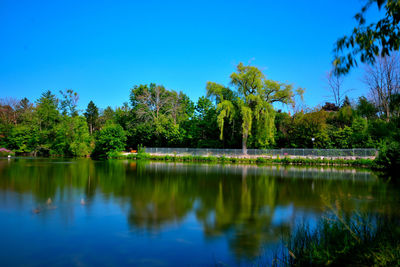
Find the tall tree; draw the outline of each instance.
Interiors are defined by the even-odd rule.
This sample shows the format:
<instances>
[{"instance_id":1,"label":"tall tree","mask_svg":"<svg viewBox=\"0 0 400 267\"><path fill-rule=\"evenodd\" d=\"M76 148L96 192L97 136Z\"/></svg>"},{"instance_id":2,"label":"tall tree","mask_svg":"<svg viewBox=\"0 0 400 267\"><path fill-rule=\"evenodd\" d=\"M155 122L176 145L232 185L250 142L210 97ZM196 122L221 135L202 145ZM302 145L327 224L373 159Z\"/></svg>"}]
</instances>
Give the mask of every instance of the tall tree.
<instances>
[{"instance_id":1,"label":"tall tree","mask_svg":"<svg viewBox=\"0 0 400 267\"><path fill-rule=\"evenodd\" d=\"M181 127L181 123L189 119L193 113L194 107L193 103L185 94L171 90L167 90L164 86L152 83L149 85L142 85L136 86L131 90L130 99L132 108L133 122L130 126L130 136L136 136L137 141L143 141L143 144L148 143L149 137L153 144L162 145L171 145L175 146L181 144L185 130ZM149 131L152 132L153 137L149 136Z\"/></svg>"},{"instance_id":2,"label":"tall tree","mask_svg":"<svg viewBox=\"0 0 400 267\"><path fill-rule=\"evenodd\" d=\"M192 147L201 148L217 147L221 147L221 142L219 139L219 130L217 122L217 117L216 108L212 101L203 96L198 99L193 117L190 119L189 128L187 139L187 144Z\"/></svg>"},{"instance_id":3,"label":"tall tree","mask_svg":"<svg viewBox=\"0 0 400 267\"><path fill-rule=\"evenodd\" d=\"M97 125L99 114L98 108L94 103L93 101L90 101L84 114L84 115L86 118L87 123L89 127L89 130L90 134L93 134L93 132Z\"/></svg>"},{"instance_id":4,"label":"tall tree","mask_svg":"<svg viewBox=\"0 0 400 267\"><path fill-rule=\"evenodd\" d=\"M74 92L72 89L68 89L64 91L60 91L60 95L61 94L63 98L60 102L60 111L61 109L63 115L68 115L72 117L77 116L78 114L77 105L79 98L78 92Z\"/></svg>"},{"instance_id":5,"label":"tall tree","mask_svg":"<svg viewBox=\"0 0 400 267\"><path fill-rule=\"evenodd\" d=\"M115 116L115 112L112 107L108 106L103 110L101 110L100 115L98 120L99 126L100 128L107 124L107 122L115 122L114 118Z\"/></svg>"},{"instance_id":6,"label":"tall tree","mask_svg":"<svg viewBox=\"0 0 400 267\"><path fill-rule=\"evenodd\" d=\"M31 120L33 109L33 104L26 98L24 98L20 100L16 108L16 110L18 114L18 123L21 123L26 122Z\"/></svg>"},{"instance_id":7,"label":"tall tree","mask_svg":"<svg viewBox=\"0 0 400 267\"><path fill-rule=\"evenodd\" d=\"M235 114L239 114L241 119L242 148L243 154L247 154L248 138L252 135L257 146L266 147L274 142L274 120L275 114L271 103L278 102L287 104L292 102L293 93L292 89L292 85L288 85L274 81L267 80L264 75L257 67L251 66L246 66L242 63L239 63L234 73L230 75L231 83L237 91L233 91L226 87L212 82L207 82L207 95L220 99L217 105L218 117L218 123L220 128L221 134L220 138L223 139L223 131L225 120L231 123ZM226 99L225 95L236 96L232 99Z\"/></svg>"},{"instance_id":8,"label":"tall tree","mask_svg":"<svg viewBox=\"0 0 400 267\"><path fill-rule=\"evenodd\" d=\"M34 154L39 153L43 155L49 155L53 153L53 148L56 137L57 131L56 127L60 120L60 114L57 108L58 104L58 100L55 95L52 94L51 91L47 91L36 101L36 105L34 115L35 127L38 132L38 139L37 146L34 151Z\"/></svg>"},{"instance_id":9,"label":"tall tree","mask_svg":"<svg viewBox=\"0 0 400 267\"><path fill-rule=\"evenodd\" d=\"M42 95L36 102L36 111L38 120L39 128L40 131L49 129L53 127L59 119L59 113L57 109L58 103L59 101L54 94L52 94L49 90L42 94Z\"/></svg>"},{"instance_id":10,"label":"tall tree","mask_svg":"<svg viewBox=\"0 0 400 267\"><path fill-rule=\"evenodd\" d=\"M391 116L391 100L393 100L393 95L400 93L400 61L398 54L392 54L391 56L385 57L381 57L377 58L376 64L372 66L366 66L366 71L364 79L365 84L369 87L370 93L375 104L378 108L381 113L385 116L387 121L389 121Z\"/></svg>"},{"instance_id":11,"label":"tall tree","mask_svg":"<svg viewBox=\"0 0 400 267\"><path fill-rule=\"evenodd\" d=\"M170 93L166 90L164 86L151 83L150 85L143 85L135 86L131 91L130 98L131 104L135 113L138 119L151 120L155 122L159 121L161 115L171 112L171 97Z\"/></svg>"},{"instance_id":12,"label":"tall tree","mask_svg":"<svg viewBox=\"0 0 400 267\"><path fill-rule=\"evenodd\" d=\"M330 71L326 76L326 82L328 86L328 89L330 92L334 101L334 104L338 107L340 107L342 103L343 99L343 95L346 93L343 89L343 76L337 75L333 72L335 71Z\"/></svg>"}]
</instances>

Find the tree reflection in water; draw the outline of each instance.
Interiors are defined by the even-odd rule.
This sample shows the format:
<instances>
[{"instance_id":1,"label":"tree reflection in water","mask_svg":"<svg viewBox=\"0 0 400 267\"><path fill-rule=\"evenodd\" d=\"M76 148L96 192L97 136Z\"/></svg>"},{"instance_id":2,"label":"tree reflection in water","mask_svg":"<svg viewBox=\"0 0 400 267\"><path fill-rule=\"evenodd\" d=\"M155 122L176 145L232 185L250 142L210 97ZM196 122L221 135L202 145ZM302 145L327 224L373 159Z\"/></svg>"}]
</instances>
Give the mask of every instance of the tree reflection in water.
<instances>
[{"instance_id":1,"label":"tree reflection in water","mask_svg":"<svg viewBox=\"0 0 400 267\"><path fill-rule=\"evenodd\" d=\"M362 170L312 167L308 168L274 166L218 165L148 162L116 160L104 161L81 160L15 159L11 161L0 160L0 194L8 192L19 193L13 207L22 209L27 205L44 205L49 198L63 207L57 210L68 223L80 199L84 199L85 209L89 210L99 201L116 203L126 213L128 223L133 230L140 230L151 233L159 231L170 225L180 225L191 213L203 227L204 237L208 240L224 237L228 240L230 248L237 258L258 256L263 247L280 241L282 233L290 231L300 217L307 214L313 219L325 210L324 199L340 200L344 212L394 213L398 212L394 203L398 203L398 195L392 187L380 181L370 172ZM6 197L0 198L0 205L5 205ZM41 216L46 220L46 211Z\"/></svg>"}]
</instances>

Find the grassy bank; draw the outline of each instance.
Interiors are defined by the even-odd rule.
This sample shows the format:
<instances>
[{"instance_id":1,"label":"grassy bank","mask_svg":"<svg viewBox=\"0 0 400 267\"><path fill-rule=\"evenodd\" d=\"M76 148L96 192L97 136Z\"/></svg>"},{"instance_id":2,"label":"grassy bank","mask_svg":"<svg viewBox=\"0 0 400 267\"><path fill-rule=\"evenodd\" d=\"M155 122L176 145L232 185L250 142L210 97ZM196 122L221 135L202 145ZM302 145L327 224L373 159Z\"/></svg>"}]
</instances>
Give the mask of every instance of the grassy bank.
<instances>
[{"instance_id":1,"label":"grassy bank","mask_svg":"<svg viewBox=\"0 0 400 267\"><path fill-rule=\"evenodd\" d=\"M299 226L287 239L285 252L279 257L275 257L275 262L280 262L276 265L293 266L320 266L324 265L339 266L400 266L400 228L398 219L391 218L375 215L377 216L358 216L350 219L342 217L331 216L320 220L315 229L313 229L306 225Z\"/></svg>"},{"instance_id":2,"label":"grassy bank","mask_svg":"<svg viewBox=\"0 0 400 267\"><path fill-rule=\"evenodd\" d=\"M369 159L357 159L353 160L343 159L325 159L312 158L314 159L306 158L291 158L287 157L281 158L272 158L264 157L252 158L242 157L208 156L196 156L158 155L152 155L147 153L143 153L123 155L122 153L110 153L108 158L119 159L144 159L160 161L175 162L204 162L227 163L244 163L267 164L299 165L316 165L339 166L346 166L369 167L373 167L373 160Z\"/></svg>"}]
</instances>

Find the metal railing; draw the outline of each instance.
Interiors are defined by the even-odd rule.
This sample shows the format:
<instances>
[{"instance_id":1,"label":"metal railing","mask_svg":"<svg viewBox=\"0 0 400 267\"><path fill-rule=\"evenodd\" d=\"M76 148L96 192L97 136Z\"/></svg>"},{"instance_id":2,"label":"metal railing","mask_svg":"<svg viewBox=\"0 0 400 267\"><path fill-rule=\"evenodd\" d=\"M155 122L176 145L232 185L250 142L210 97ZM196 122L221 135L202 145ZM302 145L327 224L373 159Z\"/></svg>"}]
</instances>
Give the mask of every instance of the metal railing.
<instances>
[{"instance_id":1,"label":"metal railing","mask_svg":"<svg viewBox=\"0 0 400 267\"><path fill-rule=\"evenodd\" d=\"M376 149L365 148L343 149L293 149L284 148L282 149L247 149L247 155L254 156L289 157L352 157L363 158L376 157L378 152ZM240 149L222 149L200 148L164 148L146 147L146 152L151 154L172 155L177 155L184 156L182 155L203 156L243 156L243 151Z\"/></svg>"}]
</instances>

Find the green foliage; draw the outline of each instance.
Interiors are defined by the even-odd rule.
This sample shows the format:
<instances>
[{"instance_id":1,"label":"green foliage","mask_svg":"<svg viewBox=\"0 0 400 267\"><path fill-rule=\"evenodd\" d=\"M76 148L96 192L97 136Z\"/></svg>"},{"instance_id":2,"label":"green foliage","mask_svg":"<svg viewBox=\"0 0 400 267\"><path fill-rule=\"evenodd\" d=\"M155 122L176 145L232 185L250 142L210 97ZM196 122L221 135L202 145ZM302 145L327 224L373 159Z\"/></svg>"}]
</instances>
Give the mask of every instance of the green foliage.
<instances>
[{"instance_id":1,"label":"green foliage","mask_svg":"<svg viewBox=\"0 0 400 267\"><path fill-rule=\"evenodd\" d=\"M251 136L250 142L253 147L268 147L274 143L274 139L275 127L274 123L275 113L271 103L278 102L288 104L293 102L293 89L291 85L287 85L271 80L267 80L262 72L256 67L243 65L243 63L239 63L235 72L230 75L230 83L236 88L235 92L224 86L211 82L207 82L207 96L216 98L218 117L218 124L220 131L220 139L224 139L225 122L233 124L237 115L240 118L241 124L242 145L243 151L246 155L249 138Z\"/></svg>"},{"instance_id":2,"label":"green foliage","mask_svg":"<svg viewBox=\"0 0 400 267\"><path fill-rule=\"evenodd\" d=\"M39 139L38 131L35 129L27 125L16 125L12 130L9 137L9 147L15 151L17 153L30 153L35 150L38 145Z\"/></svg>"},{"instance_id":3,"label":"green foliage","mask_svg":"<svg viewBox=\"0 0 400 267\"><path fill-rule=\"evenodd\" d=\"M184 142L188 129L184 127L193 115L194 111L194 105L190 99L185 94L171 90L167 90L163 85L149 84L151 85L142 85L136 86L131 90L130 99L132 109L130 120L126 123L129 136L129 140L128 145L135 148L138 144L162 146L178 146Z\"/></svg>"},{"instance_id":4,"label":"green foliage","mask_svg":"<svg viewBox=\"0 0 400 267\"><path fill-rule=\"evenodd\" d=\"M91 146L91 137L89 133L88 128L86 121L84 117L78 116L72 117L64 116L61 122L57 127L57 137L54 147L55 152L59 155L63 155L77 157L83 157L91 154L92 149Z\"/></svg>"},{"instance_id":5,"label":"green foliage","mask_svg":"<svg viewBox=\"0 0 400 267\"><path fill-rule=\"evenodd\" d=\"M62 93L62 106L55 95L48 90L33 104L26 99L18 100L0 100L0 146L13 150L18 154L24 154L48 156L85 156L91 153L98 157L105 157L113 151L119 152L125 148L132 150L139 145L165 147L225 148L265 148L271 147L280 148L377 148L384 144L383 151L386 145L400 140L400 121L397 107L391 107L392 113L390 120L386 120L383 114L377 113L376 105L364 97L359 98L358 104L353 107L349 103L339 108L328 103L323 108L305 109L292 114L274 110L272 104L278 102L295 107L295 95L302 97L303 89L299 88L293 94L293 86L266 79L262 72L256 67L239 64L236 70L231 76L231 88L212 82L207 82L207 97L203 96L194 105L186 95L155 84L134 86L130 94L130 105L126 103L114 109L110 107L100 111L91 100L84 114L85 118L77 115L76 104L78 96L72 89ZM380 165L384 166L396 161L388 157L380 159ZM224 159L228 162L247 162L244 159ZM393 94L392 104L399 100L398 95ZM304 163L290 159L289 164ZM59 114L58 105L65 115Z\"/></svg>"},{"instance_id":6,"label":"green foliage","mask_svg":"<svg viewBox=\"0 0 400 267\"><path fill-rule=\"evenodd\" d=\"M357 66L357 56L359 55L361 62L365 63L374 64L375 62L376 56L385 56L390 55L391 52L399 50L400 40L399 21L400 23L400 3L396 0L368 0L360 12L355 15L358 25L353 30L351 35L340 38L337 42L334 49L335 55L333 63L337 74L346 74L353 66ZM384 16L377 22L366 25L365 15L368 9L376 4L379 10L383 10Z\"/></svg>"},{"instance_id":7,"label":"green foliage","mask_svg":"<svg viewBox=\"0 0 400 267\"><path fill-rule=\"evenodd\" d=\"M42 133L42 131L47 131L53 129L56 124L60 119L60 115L58 109L57 111L58 102L59 102L55 95L52 94L51 91L46 91L46 92L42 94L41 98L37 101L36 106L36 119L39 125L39 129Z\"/></svg>"},{"instance_id":8,"label":"green foliage","mask_svg":"<svg viewBox=\"0 0 400 267\"><path fill-rule=\"evenodd\" d=\"M89 127L90 134L93 134L94 130L97 129L99 114L98 108L97 107L94 103L93 101L90 101L84 114L85 117L88 125Z\"/></svg>"},{"instance_id":9,"label":"green foliage","mask_svg":"<svg viewBox=\"0 0 400 267\"><path fill-rule=\"evenodd\" d=\"M191 147L203 148L216 147L222 147L222 143L219 138L218 131L218 119L216 107L214 105L211 100L203 96L204 97L200 97L195 107L195 111L193 116L191 120L184 123L181 125L187 130L184 142L186 146Z\"/></svg>"},{"instance_id":10,"label":"green foliage","mask_svg":"<svg viewBox=\"0 0 400 267\"><path fill-rule=\"evenodd\" d=\"M383 143L380 148L378 157L377 158L375 162L375 168L386 171L390 173L394 173L399 170L400 166L400 143L396 141L391 141L388 143Z\"/></svg>"},{"instance_id":11,"label":"green foliage","mask_svg":"<svg viewBox=\"0 0 400 267\"><path fill-rule=\"evenodd\" d=\"M96 158L103 158L109 156L111 152L119 152L125 149L126 142L127 138L123 128L119 125L111 123L107 123L101 130L96 133L95 140L95 147L92 156Z\"/></svg>"},{"instance_id":12,"label":"green foliage","mask_svg":"<svg viewBox=\"0 0 400 267\"><path fill-rule=\"evenodd\" d=\"M298 113L294 115L292 119L289 123L287 133L289 137L288 138L290 141L289 147L302 148L311 147L315 146L317 148L326 148L328 143L326 139L327 123L327 118L329 114L321 109L320 111L316 111L307 113ZM312 138L315 138L313 143Z\"/></svg>"},{"instance_id":13,"label":"green foliage","mask_svg":"<svg viewBox=\"0 0 400 267\"><path fill-rule=\"evenodd\" d=\"M60 110L62 111L62 115L68 115L73 117L78 115L77 104L77 103L79 99L79 95L71 89L68 89L64 91L60 91L60 95L61 94L63 98L60 102Z\"/></svg>"},{"instance_id":14,"label":"green foliage","mask_svg":"<svg viewBox=\"0 0 400 267\"><path fill-rule=\"evenodd\" d=\"M376 118L378 110L373 103L370 102L363 96L359 98L357 106L357 112L361 117L369 119Z\"/></svg>"}]
</instances>

